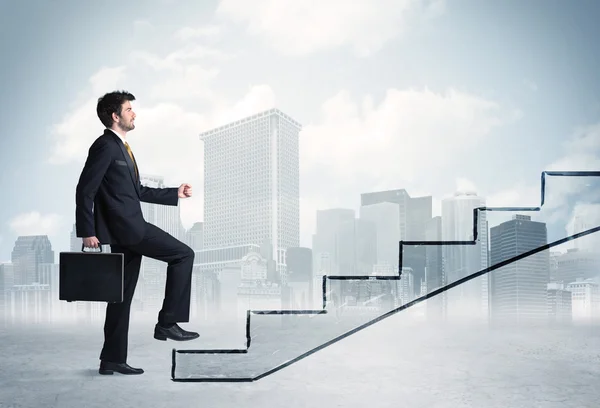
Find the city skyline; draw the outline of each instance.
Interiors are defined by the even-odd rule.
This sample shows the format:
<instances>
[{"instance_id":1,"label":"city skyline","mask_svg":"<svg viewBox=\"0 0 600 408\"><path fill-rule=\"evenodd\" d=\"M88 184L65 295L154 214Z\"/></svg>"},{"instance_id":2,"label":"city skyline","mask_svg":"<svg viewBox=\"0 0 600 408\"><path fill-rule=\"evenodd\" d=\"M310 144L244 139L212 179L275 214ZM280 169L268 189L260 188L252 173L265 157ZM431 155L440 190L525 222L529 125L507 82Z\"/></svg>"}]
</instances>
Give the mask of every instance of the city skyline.
<instances>
[{"instance_id":1,"label":"city skyline","mask_svg":"<svg viewBox=\"0 0 600 408\"><path fill-rule=\"evenodd\" d=\"M599 167L598 84L595 73L596 55L585 50L598 28L592 17L598 5L576 8L566 6L542 7L515 1L483 2L467 6L460 2L413 3L405 8L399 2L382 5L366 2L356 9L346 10L343 18L360 18L361 24L342 25L343 17L328 30L307 34L306 30L332 11L321 5L305 9L301 25L285 6L280 25L264 19L264 5L253 9L210 2L175 9L162 0L152 0L143 11L129 4L105 41L124 44L108 62L104 56L104 45L90 37L68 35L59 30L34 31L3 51L9 64L2 67L2 78L14 78L2 87L14 100L1 111L7 137L1 139L0 151L6 152L1 187L12 199L3 201L0 213L0 259L6 260L15 236L37 232L49 233L58 248L66 248L74 204L74 187L89 144L103 131L94 111L95 99L114 88L125 88L136 94L137 128L129 139L143 173L163 175L166 185L188 182L195 186L195 195L180 207L185 228L202 219L203 152L198 133L276 107L304 125L300 139L300 243L309 247L315 228L315 210L340 207L359 210L360 192L405 188L412 196L433 196L433 213L440 215L441 201L459 188L475 189L492 206L537 204L539 173L544 170L587 170ZM16 4L8 4L2 26L9 37L22 17L37 30L44 30L46 18L73 29L86 16L86 32L98 32L104 27L102 6L92 4L63 8L57 4L24 11ZM69 43L52 54L24 52ZM557 225L569 223L569 214L557 214ZM256 20L261 28L245 32ZM36 112L34 118L19 107ZM64 61L81 61L65 67ZM25 63L29 71L17 67Z\"/></svg>"},{"instance_id":2,"label":"city skyline","mask_svg":"<svg viewBox=\"0 0 600 408\"><path fill-rule=\"evenodd\" d=\"M479 227L473 236L474 209L486 207L486 200L471 191L458 192L443 202L441 218L431 213L431 197L412 197L404 190L362 193L359 217L352 210L340 211L329 222L328 234L317 239L323 252L309 250L294 256L287 266L292 268L292 280L287 277L288 268L272 267L273 252L252 243L253 231L249 230L243 240L230 242L241 251L219 259L195 262L192 280L191 316L194 320L222 327L239 323L246 315L248 329L263 353L253 368L267 372L269 366L298 356L297 344L316 350L333 336L336 341L346 336L339 330L362 329L376 317L385 315L423 296L504 260L549 243L546 223L532 222L525 209L502 209L512 213L512 219L490 229L485 209L476 218ZM595 324L600 321L600 255L581 248L590 248L590 240L583 239L566 248L567 254L557 255L556 248L512 263L445 292L426 308L416 306L405 313L414 320L465 322L472 324L540 324L548 325ZM79 302L68 305L58 299L58 265L47 263L51 248L47 235L32 242L31 237L19 237L13 252L13 264L0 264L0 303L4 325L17 323L92 323L102 321L102 303ZM144 258L140 288L134 296L133 313L146 318L160 306L161 289L165 278L165 265ZM384 279L397 273L389 262L388 250L377 244L384 230L384 241L433 239L448 243L464 242L458 246L439 244L441 252L423 251L413 252L410 244L405 248L401 280ZM190 244L192 235L182 230L177 207L167 212L161 205L144 205L145 218L166 228ZM319 304L321 296L328 318L299 321L293 325L280 311L293 309L305 314ZM201 380L216 373L195 363L198 357L177 357L197 366L184 374L188 378ZM281 319L250 323L249 310L271 310L267 315L281 313ZM579 212L575 203L572 233L590 227L594 223ZM313 253L321 260L328 259L331 270L320 269L313 271ZM271 165L266 161L256 165L248 164L248 172L264 173ZM548 205L546 178L541 178L542 203ZM162 177L142 177L146 183L162 186ZM226 365L229 375L240 376L241 367ZM514 229L522 224L544 226L531 235L532 228ZM319 285L323 274L329 276L329 291ZM213 243L195 254L220 251ZM233 217L253 201L234 207ZM229 188L230 180L217 188L216 195ZM254 229L259 231L272 220L265 218ZM247 131L240 139L251 139L252 133ZM342 275L350 279L332 280L335 275ZM464 243L477 238L472 247ZM301 335L302 341L289 341ZM71 233L71 248L76 247ZM271 146L267 137L262 143ZM549 176L570 176L560 173ZM287 247L291 251L303 248Z\"/></svg>"},{"instance_id":3,"label":"city skyline","mask_svg":"<svg viewBox=\"0 0 600 408\"><path fill-rule=\"evenodd\" d=\"M351 253L344 253L335 248L327 250L327 245L320 249L316 247L312 250L315 256L315 260L321 256L321 252L326 255L335 268L322 268L317 261L315 265L315 273L319 275L376 275L396 274L397 265L389 265L388 250L381 252L379 244L393 243L400 239L413 240L432 239L427 231L423 233L424 228L438 217L440 222L438 234L442 237L442 241L464 240L472 232L473 222L473 209L485 206L485 199L478 197L472 192L468 191L457 193L451 198L444 201L444 214L440 217L431 215L431 197L416 197L411 198L405 190L394 190L381 192L368 192L361 194L361 213L357 218L353 210L329 210L333 211L345 211L345 221L340 219L329 233L329 238L321 239L321 243L334 242L348 236L347 225L349 220L353 226L356 221L371 223L376 220L371 218L374 213L370 212L363 214L362 209L372 209L377 211L381 208L389 210L397 206L399 216L386 221L385 217L372 224L374 237L351 238L354 242L345 250ZM498 226L490 228L487 218L488 211L484 210L479 212L478 222L480 227L478 234L479 243L474 249L480 248L480 255L466 247L442 246L442 256L445 260L443 270L444 280L449 283L486 267L493 251L493 245L491 240L488 245L487 234L497 230ZM144 204L143 208L144 216L151 222L156 224L188 242L192 239L191 231L184 231L181 226L178 206L173 208L151 204ZM404 267L410 268L410 282L411 292L410 297L423 295L423 284L428 290L426 283L430 281L419 269L426 265L430 266L431 262L411 257L407 247L404 256ZM29 284L39 282L35 277L38 273L36 268L30 269L35 265L31 265L19 274L20 280L14 283ZM575 229L571 233L580 232L594 225L592 221L574 210L576 215L574 225ZM13 254L13 261L19 258L19 254L29 246L26 242L30 241L32 237L21 237L17 240ZM397 237L387 235L388 239L379 242L374 238L395 222ZM148 185L163 186L163 179L158 176L142 176L143 182ZM591 239L576 241L575 245L566 248L569 252L573 248L593 248ZM202 226L196 233L195 237L204 243L203 224L198 223L194 226ZM80 244L71 231L71 250L77 250ZM227 258L229 262L239 260L247 254L248 250L240 252L237 256ZM512 219L532 220L530 215L512 214ZM542 201L547 205L545 184L545 179L542 179ZM267 169L271 166L267 163L257 164L256 171L260 173L262 169ZM45 240L42 247L46 248L50 245L46 235L32 238ZM269 262L273 255L260 249L261 257L266 256L265 260ZM258 245L250 239L237 243L246 246ZM489 297L486 290L478 302L488 303ZM153 274L158 274L155 279L164 279L160 271L160 265L156 265L159 269ZM206 249L202 246L195 249L200 251L217 249L209 245ZM470 251L475 256L475 264L468 260ZM579 275L575 274L563 282L573 281ZM487 278L479 285L483 288L488 286ZM550 241L545 233L544 242L539 242L538 246ZM557 173L553 176L564 177L570 174ZM210 271L211 260L207 264L210 269L202 268L204 272ZM24 243L23 250L18 249L20 241ZM271 272L266 273L265 278L272 279ZM367 252L374 250L375 245L378 249L367 256ZM197 258L196 262L202 267L202 260ZM329 258L335 252L339 258ZM278 274L284 273L280 268L276 267ZM371 249L364 253L367 244ZM241 206L235 211L245 211ZM380 207L383 203L391 207ZM456 277L454 270L460 271ZM50 261L45 254L46 263ZM358 265L362 265L360 270L356 269ZM242 134L242 139L248 137ZM515 213L509 209L503 210ZM386 263L389 269L386 273ZM546 231L546 224L542 223ZM246 239L254 236L250 234ZM150 260L150 264L157 263ZM272 144L266 140L267 145ZM549 277L551 272L546 272ZM406 212L410 210L416 213ZM508 221L499 225L505 225ZM465 290L464 286L461 291Z\"/></svg>"},{"instance_id":4,"label":"city skyline","mask_svg":"<svg viewBox=\"0 0 600 408\"><path fill-rule=\"evenodd\" d=\"M490 275L489 286L490 294L485 296L491 310L489 316L491 323L497 323L502 320L495 317L502 317L505 323L517 318L516 322L523 319L521 315L534 317L524 318L525 322L543 321L554 316L558 319L559 315L564 312L564 307L559 303L555 306L550 305L551 293L568 293L572 292L573 300L573 320L591 319L595 320L600 318L600 294L598 290L600 283L600 257L598 252L590 252L587 245L582 250L578 244L564 252L559 252L556 247L550 251L546 250L538 254L501 268ZM87 313L90 318L98 319L102 317L101 305L82 302L67 306L57 298L58 289L57 285L58 271L58 264L49 261L43 254L52 251L50 242L45 235L40 237L20 237L16 244L13 254L13 259L16 263L2 265L0 269L3 297L9 299L17 293L12 291L10 282L14 282L14 287L17 291L25 289L25 286L32 285L24 294L32 290L41 290L37 296L42 295L48 289L52 299L44 297L40 298L52 303L52 307L47 307L48 312L59 318L69 317L63 313L66 311L76 319L79 313ZM489 252L490 266L494 265L506 258L522 253L548 243L545 224L532 221L530 216L515 213L511 220L504 222L498 226L490 229L491 235ZM144 263L142 270L142 294L136 293L136 299L139 303L135 306L136 310L143 311L158 307L158 304L147 303L150 299L147 293L156 292L160 295L161 282L164 281L164 270L158 265L152 267L152 272L146 270L148 265ZM444 270L443 282L435 287L427 287L425 292L421 289L421 293L413 294L411 289L419 283L412 281L412 271L406 272L401 284L402 290L400 304L408 302L457 279L447 274L452 270ZM514 295L507 296L507 288L516 283L517 285L521 279L524 285L521 289L517 289L517 293L522 292L517 303L521 306L508 314L506 307L514 297ZM253 272L248 276L243 267L234 272L247 282L269 279L266 268L262 277ZM440 296L443 303L444 317L457 314L452 312L454 303L453 296ZM200 300L201 293L196 291L192 302L194 306L193 315L200 313L204 314L206 319L206 312L200 304L206 303L206 299ZM301 274L297 277L305 276L320 289L320 276L309 274L302 270L296 269ZM542 236L530 228L536 226L544 227ZM35 245L28 244L22 245L19 243L33 240L40 243ZM150 280L155 282L147 286L147 273L152 273ZM514 250L506 246L521 242ZM8 307L11 301L5 300L2 308ZM222 304L214 310L231 307ZM244 314L246 310L243 305L238 314ZM438 314L429 308L427 313L434 312L433 319ZM255 258L260 262L261 256L256 252ZM559 308L552 314L547 314L553 308ZM422 286L430 281L430 277L421 283ZM295 279L293 286L304 280ZM586 243L585 238L575 241L581 243ZM12 297L12 308L15 308L15 299ZM243 291L235 295L233 299L242 295ZM274 304L270 308L279 309L278 305ZM377 266L373 263L373 275ZM308 262L312 272L312 261ZM276 302L284 302L283 297ZM538 276L531 280L529 276ZM239 281L239 277L230 282ZM227 285L228 278L222 285ZM244 253L250 255L252 250ZM553 261L549 262L548 254ZM449 264L447 257L444 263ZM194 285L200 287L199 282ZM194 281L199 279L196 275ZM412 288L406 293L408 287ZM571 301L569 296L569 309ZM514 271L520 271L515 275ZM37 292L29 292L33 295ZM443 233L440 229L438 234ZM476 314L469 317L476 317ZM463 288L468 287L463 284ZM11 319L15 318L14 314Z\"/></svg>"},{"instance_id":5,"label":"city skyline","mask_svg":"<svg viewBox=\"0 0 600 408\"><path fill-rule=\"evenodd\" d=\"M600 213L592 212L595 208L596 203L588 204L584 203L582 207L573 206L569 219L565 222L556 222L556 218L553 219L552 214L534 213L530 215L535 221L542 222L546 222L543 218L548 218L556 223L547 222L548 226L549 230L554 239L558 239L567 234L572 234L574 229L581 231L592 228L599 222L594 220L600 220ZM152 175L141 173L141 180L145 185L165 186L163 176L156 175ZM360 219L360 211L366 207L359 205L357 211L351 208L345 207L341 207L317 209L315 213L315 220L320 212L336 210L349 211L355 214L355 219ZM179 224L182 229L182 233L190 232L195 225L205 225L203 220L193 221L191 225L186 229L181 222L181 218L175 218L168 222ZM450 195L445 196L441 203L459 195L468 194L472 194L476 195L476 191L467 187L462 189L458 189ZM487 231L512 217L513 213L506 213L499 217L496 216L493 224L488 222ZM180 238L175 227L171 225L167 226L161 223L162 228ZM180 204L173 209L166 208L162 211L180 213ZM154 206L143 202L144 213L149 214L150 209ZM71 231L68 232L71 234L66 246L73 251L73 246L72 242L73 238ZM360 203L360 196L367 194L377 194L380 192L372 191L358 193L358 199ZM155 210L152 210L150 221L156 224L156 215L154 215ZM58 259L58 252L69 250L63 247L63 249L55 250L55 259ZM432 211L432 217L441 217L441 210L439 214ZM490 216L494 217L497 214L484 212L486 218ZM302 247L312 248L312 242L307 242L308 245L299 245ZM23 236L38 236L47 234L29 234ZM550 203L549 207L555 210L555 203ZM468 235L469 227L466 228L467 233L463 233L465 239ZM400 191L405 189L396 189L388 191ZM6 260L0 262L10 262L9 256ZM425 234L425 227L421 232ZM578 242L576 245L585 245ZM586 185L589 186L594 184L587 183ZM568 200L563 198L565 202ZM489 204L488 207L493 207ZM473 221L470 218L469 222ZM150 181L150 183L145 182Z\"/></svg>"}]
</instances>

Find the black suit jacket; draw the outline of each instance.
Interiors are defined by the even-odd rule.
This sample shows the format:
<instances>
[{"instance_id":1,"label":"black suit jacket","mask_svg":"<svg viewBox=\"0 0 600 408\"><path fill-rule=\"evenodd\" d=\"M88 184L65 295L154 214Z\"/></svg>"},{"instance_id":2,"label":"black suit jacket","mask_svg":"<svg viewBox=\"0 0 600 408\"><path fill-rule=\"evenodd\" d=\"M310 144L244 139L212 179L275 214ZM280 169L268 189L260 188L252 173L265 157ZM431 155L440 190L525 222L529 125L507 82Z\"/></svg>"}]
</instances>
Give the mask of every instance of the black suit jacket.
<instances>
[{"instance_id":1,"label":"black suit jacket","mask_svg":"<svg viewBox=\"0 0 600 408\"><path fill-rule=\"evenodd\" d=\"M112 244L129 245L139 243L144 236L146 222L143 217L140 202L144 202L174 206L178 204L178 188L153 188L142 186L136 175L136 168L120 138L112 130L106 129L103 135L96 139L91 146L76 189L76 237L97 237L101 244Z\"/></svg>"}]
</instances>

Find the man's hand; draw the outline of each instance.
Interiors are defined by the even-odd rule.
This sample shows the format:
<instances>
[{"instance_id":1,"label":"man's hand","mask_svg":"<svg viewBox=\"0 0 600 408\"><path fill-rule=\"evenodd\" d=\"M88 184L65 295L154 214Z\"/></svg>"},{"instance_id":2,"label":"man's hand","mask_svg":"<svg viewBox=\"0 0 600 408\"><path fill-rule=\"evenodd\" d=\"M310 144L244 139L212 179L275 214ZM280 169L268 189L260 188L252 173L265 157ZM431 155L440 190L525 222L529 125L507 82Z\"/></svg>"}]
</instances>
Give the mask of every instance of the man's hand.
<instances>
[{"instance_id":1,"label":"man's hand","mask_svg":"<svg viewBox=\"0 0 600 408\"><path fill-rule=\"evenodd\" d=\"M83 243L84 247L89 248L98 248L100 243L99 244L99 240L94 236L90 237L87 237L83 238Z\"/></svg>"},{"instance_id":2,"label":"man's hand","mask_svg":"<svg viewBox=\"0 0 600 408\"><path fill-rule=\"evenodd\" d=\"M181 198L187 198L192 196L192 186L189 184L185 183L181 185L178 190L178 197Z\"/></svg>"}]
</instances>

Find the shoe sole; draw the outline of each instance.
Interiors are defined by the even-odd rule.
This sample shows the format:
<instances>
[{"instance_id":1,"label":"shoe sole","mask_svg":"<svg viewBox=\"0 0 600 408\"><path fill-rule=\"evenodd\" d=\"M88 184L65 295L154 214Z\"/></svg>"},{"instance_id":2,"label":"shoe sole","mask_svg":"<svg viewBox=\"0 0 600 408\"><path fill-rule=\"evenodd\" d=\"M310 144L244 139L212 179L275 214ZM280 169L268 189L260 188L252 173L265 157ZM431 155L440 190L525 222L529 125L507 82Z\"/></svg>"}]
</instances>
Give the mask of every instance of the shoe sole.
<instances>
[{"instance_id":1,"label":"shoe sole","mask_svg":"<svg viewBox=\"0 0 600 408\"><path fill-rule=\"evenodd\" d=\"M187 341L196 339L200 337L201 336L197 336L190 338L174 338L166 336L167 335L157 334L155 332L154 337L154 338L161 341L165 341L168 339L170 339L174 341Z\"/></svg>"},{"instance_id":2,"label":"shoe sole","mask_svg":"<svg viewBox=\"0 0 600 408\"><path fill-rule=\"evenodd\" d=\"M99 370L99 374L104 375L112 375L116 372L113 370ZM122 373L118 372L119 374L126 375L139 375L144 373Z\"/></svg>"}]
</instances>

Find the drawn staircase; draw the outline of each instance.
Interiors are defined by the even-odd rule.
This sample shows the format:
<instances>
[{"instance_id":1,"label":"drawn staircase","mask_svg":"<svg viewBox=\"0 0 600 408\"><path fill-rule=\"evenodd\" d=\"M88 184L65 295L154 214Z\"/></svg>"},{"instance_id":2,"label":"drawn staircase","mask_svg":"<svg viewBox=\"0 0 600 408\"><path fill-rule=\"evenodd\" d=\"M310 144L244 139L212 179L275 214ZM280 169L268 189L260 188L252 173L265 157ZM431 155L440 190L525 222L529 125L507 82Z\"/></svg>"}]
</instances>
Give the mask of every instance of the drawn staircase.
<instances>
[{"instance_id":1,"label":"drawn staircase","mask_svg":"<svg viewBox=\"0 0 600 408\"><path fill-rule=\"evenodd\" d=\"M473 209L473 240L461 241L399 241L399 271L396 275L370 276L324 276L322 282L322 306L315 310L246 310L245 340L237 347L220 348L172 349L171 380L181 382L250 382L259 380L299 361L306 357L391 316L450 290L463 286L474 279L497 269L567 242L600 231L600 225L526 251L481 270L470 271L462 277L400 306L395 301L402 274L405 248L425 246L475 246L478 241L478 214L483 211L528 212L541 210L545 203L546 177L600 177L600 171L544 171L541 175L541 203L539 207L481 207ZM362 307L351 307L341 302L342 294L358 289L375 291L374 301L379 302L377 307L369 307L368 303ZM193 344L209 343L211 334L202 332L200 339Z\"/></svg>"}]
</instances>

